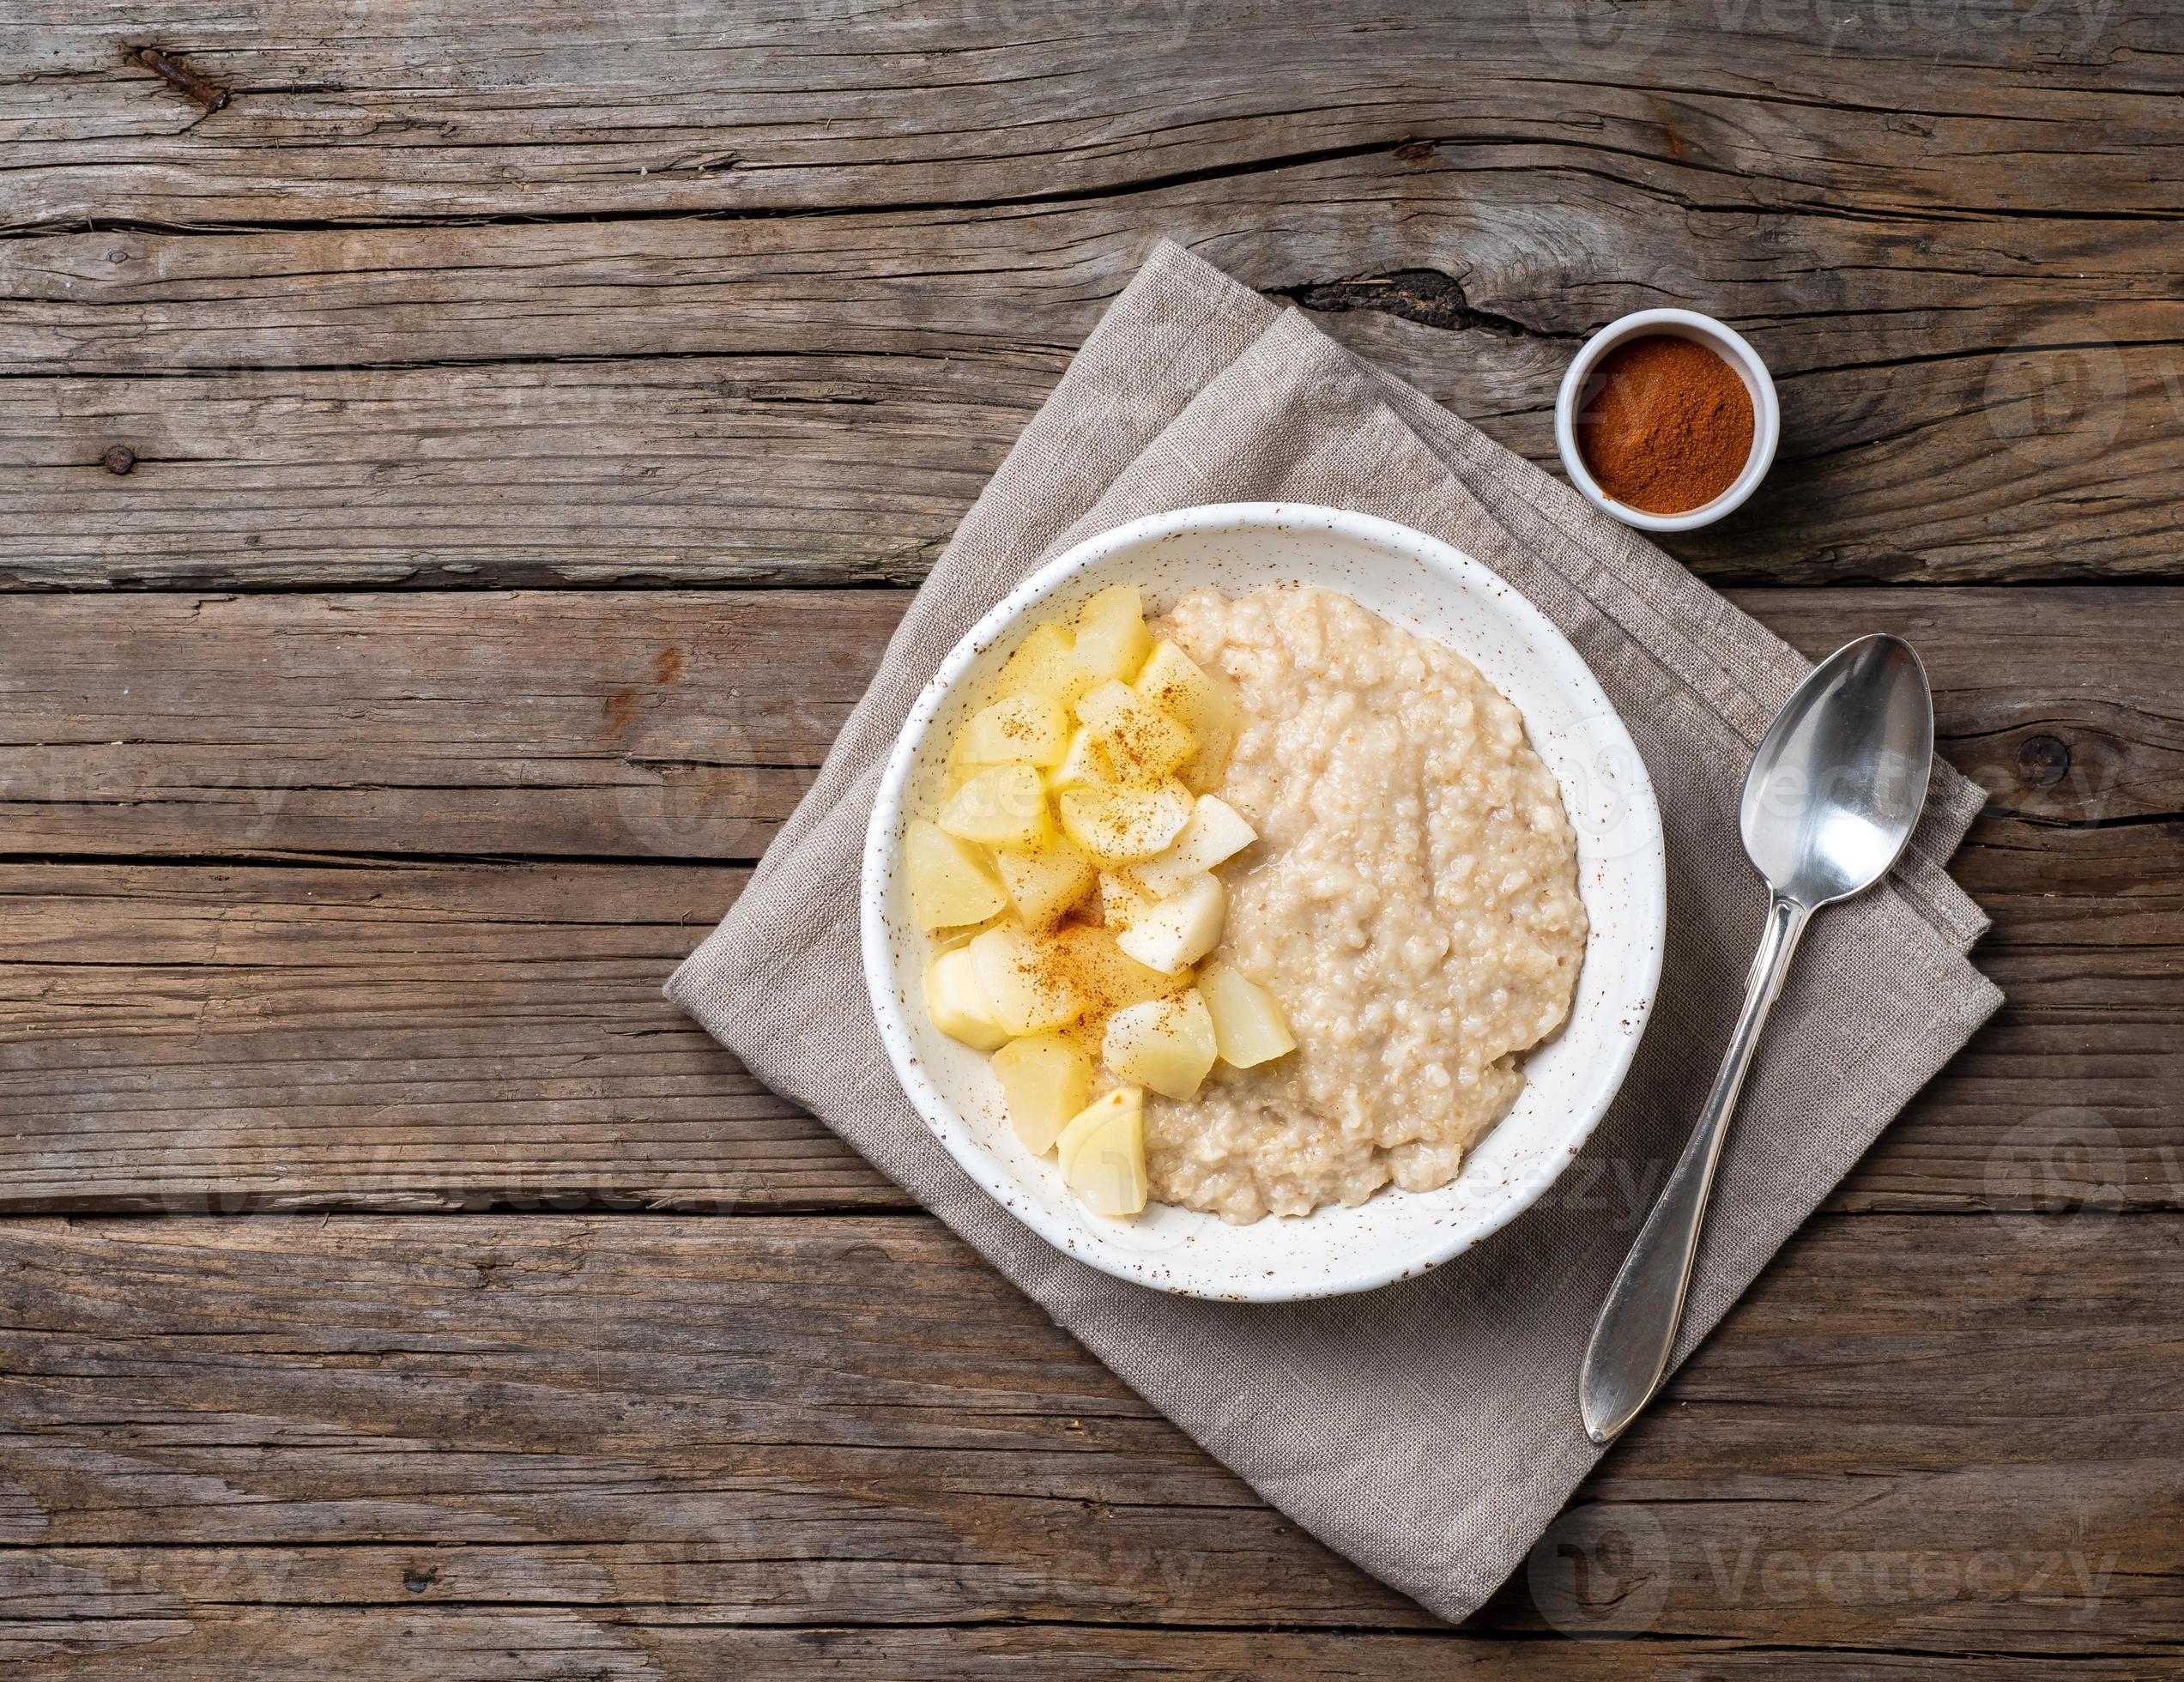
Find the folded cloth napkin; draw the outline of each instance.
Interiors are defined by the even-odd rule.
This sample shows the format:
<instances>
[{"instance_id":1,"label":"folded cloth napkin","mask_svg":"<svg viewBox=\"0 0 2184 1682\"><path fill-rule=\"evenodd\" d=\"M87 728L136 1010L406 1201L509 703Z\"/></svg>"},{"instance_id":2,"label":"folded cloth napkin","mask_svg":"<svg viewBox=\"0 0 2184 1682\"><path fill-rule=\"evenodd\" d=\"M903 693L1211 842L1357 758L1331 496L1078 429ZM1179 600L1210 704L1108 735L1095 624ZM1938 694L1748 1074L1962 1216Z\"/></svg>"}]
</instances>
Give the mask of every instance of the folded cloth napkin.
<instances>
[{"instance_id":1,"label":"folded cloth napkin","mask_svg":"<svg viewBox=\"0 0 2184 1682\"><path fill-rule=\"evenodd\" d=\"M1311 1534L1443 1616L1464 1618L1509 1575L1599 1456L1580 1425L1576 1376L1595 1312L1652 1194L1685 1141L1728 1036L1765 901L1739 844L1737 802L1752 747L1809 663L1644 541L1410 388L1173 245L1163 244L1103 319L968 515L894 636L878 675L736 905L669 983L669 994L771 1086L813 1111L956 1231L1149 1401ZM917 695L956 641L1026 573L1082 537L1154 511L1236 499L1310 502L1379 515L1439 536L1499 572L1549 615L1591 665L1648 763L1666 827L1671 935L1654 1021L1618 1100L1561 1184L1502 1232L1428 1275L1362 1296L1273 1307L1176 1298L1104 1275L1048 1246L968 1180L925 1128L897 1086L866 1001L858 940L859 856L882 764ZM1975 785L1939 766L1913 845L1886 884L1816 920L1773 1021L1727 1146L1676 1357L1680 1362L1904 1104L2000 1001L1964 954L1986 920L1942 868L1982 802Z\"/></svg>"}]
</instances>

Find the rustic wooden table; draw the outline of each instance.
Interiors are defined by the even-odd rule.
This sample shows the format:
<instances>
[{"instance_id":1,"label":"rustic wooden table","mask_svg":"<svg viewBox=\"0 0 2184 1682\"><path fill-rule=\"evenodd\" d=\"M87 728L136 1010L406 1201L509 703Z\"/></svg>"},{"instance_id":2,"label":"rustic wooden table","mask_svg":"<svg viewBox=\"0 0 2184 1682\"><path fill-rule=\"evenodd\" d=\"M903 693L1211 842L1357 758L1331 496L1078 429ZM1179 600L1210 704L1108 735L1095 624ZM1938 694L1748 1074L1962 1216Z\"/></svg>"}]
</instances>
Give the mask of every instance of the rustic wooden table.
<instances>
[{"instance_id":1,"label":"rustic wooden table","mask_svg":"<svg viewBox=\"0 0 2184 1682\"><path fill-rule=\"evenodd\" d=\"M2184 12L2139 1L1657 4L1219 6L1212 1L547 1L32 3L0 20L0 680L6 945L0 951L0 1654L15 1676L706 1677L726 1673L1751 1675L1794 1664L1871 1673L2173 1675L2184 1644L2184 1104L2180 1104L2184 441ZM658 995L800 794L924 567L1155 235L1180 239L1544 462L1555 382L1582 334L1626 309L1686 303L1731 319L1777 371L1787 425L1779 467L1751 508L1674 552L1808 653L1876 627L1910 635L1930 663L1947 754L1993 791L1959 869L1996 922L1979 955L2011 1001L1842 1188L1478 1618L1449 1629L1298 1534L820 1128L759 1087ZM1649 1187L1586 1190L1622 1219Z\"/></svg>"}]
</instances>

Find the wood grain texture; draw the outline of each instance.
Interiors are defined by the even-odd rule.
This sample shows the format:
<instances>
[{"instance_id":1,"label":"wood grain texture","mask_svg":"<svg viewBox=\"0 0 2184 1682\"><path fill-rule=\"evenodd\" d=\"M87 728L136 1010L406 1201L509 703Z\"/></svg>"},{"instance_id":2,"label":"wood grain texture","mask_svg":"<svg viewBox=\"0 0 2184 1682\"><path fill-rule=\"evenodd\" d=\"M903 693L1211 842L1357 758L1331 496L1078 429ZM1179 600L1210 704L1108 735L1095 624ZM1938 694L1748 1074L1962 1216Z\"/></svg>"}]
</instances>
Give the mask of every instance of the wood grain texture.
<instances>
[{"instance_id":1,"label":"wood grain texture","mask_svg":"<svg viewBox=\"0 0 2184 1682\"><path fill-rule=\"evenodd\" d=\"M120 1654L140 1682L196 1682L211 1653L221 1664L273 1682L318 1682L326 1673L322 1651L368 1655L384 1678L432 1682L452 1673L472 1682L584 1682L717 1677L723 1662L764 1678L944 1675L953 1682L1019 1682L1027 1671L1056 1682L1105 1682L1114 1677L1250 1679L1300 1674L1347 1682L1444 1682L1452 1672L1476 1679L1596 1679L1608 1662L1618 1679L1778 1678L1796 1665L1885 1682L1940 1674L1963 1682L2048 1682L2056 1665L2049 1656L1860 1652L1854 1655L1672 1637L1601 1646L1549 1637L1450 1640L1433 1634L1133 1628L1080 1625L753 1627L652 1621L635 1638L603 1625L597 1614L552 1609L346 1607L191 1604L187 1638L162 1649L151 1644L180 1631L181 1619L57 1618L42 1630L27 1624L11 1673L35 1682L82 1675L77 1653ZM2150 1661L2105 1655L2071 1660L2070 1675L2093 1682L2145 1682ZM300 1653L293 1632L305 1616L313 1636Z\"/></svg>"},{"instance_id":2,"label":"wood grain texture","mask_svg":"<svg viewBox=\"0 0 2184 1682\"><path fill-rule=\"evenodd\" d=\"M1604 21L1552 8L1457 20L1421 5L1357 27L1182 1L1082 20L1057 7L1029 39L1013 3L917 21L851 9L792 16L663 0L607 9L557 4L481 53L469 17L413 7L360 36L347 7L195 5L172 20L234 101L208 114L130 63L104 22L39 17L0 71L24 113L4 210L27 235L0 245L0 429L27 471L1 487L0 578L26 586L899 579L919 572L1155 230L1184 238L1544 461L1552 389L1577 334L1627 307L1689 302L1731 317L1762 345L1790 399L1782 465L1745 517L1675 547L1709 576L1784 578L2167 576L2177 563L2169 482L2184 457L2184 341L2166 257L2180 153L2160 68L2178 27L2169 9L1860 17L1808 31L1765 7L1694 27L1665 15ZM116 441L141 458L125 481L96 465Z\"/></svg>"},{"instance_id":3,"label":"wood grain texture","mask_svg":"<svg viewBox=\"0 0 2184 1682\"><path fill-rule=\"evenodd\" d=\"M280 1675L330 1649L354 1674L715 1674L738 1653L792 1670L839 1665L898 1626L978 1625L975 1655L1075 1650L1082 1673L1133 1650L1165 1667L1338 1655L1336 1631L1407 1632L1415 1643L1362 1644L1346 1662L1423 1676L1477 1661L1489 1674L1582 1673L1555 1633L1668 1637L1665 1658L1704 1661L1714 1641L1742 1668L1817 1648L2160 1662L2184 1592L2172 1540L2184 1512L2184 1415L2154 1370L2181 1334L2179 1219L2130 1217L2061 1247L2049 1222L1824 1218L1798 1240L1594 1479L1529 1564L1464 1630L1453 1632L1323 1552L1207 1460L928 1219L807 1220L527 1218L23 1222L0 1227L11 1313L0 1333L0 1462L12 1590L0 1606L0 1652L63 1674L66 1643L154 1678L262 1655ZM2027 1357L2006 1372L1985 1355L2000 1339ZM1046 1631L1042 1643L1011 1648L1010 1625ZM955 1673L944 1648L903 1649Z\"/></svg>"},{"instance_id":4,"label":"wood grain texture","mask_svg":"<svg viewBox=\"0 0 2184 1682\"><path fill-rule=\"evenodd\" d=\"M438 368L258 368L0 378L0 445L20 470L0 481L0 588L242 588L746 583L831 585L920 578L1067 362L1065 343L952 342L942 350L643 357ZM2184 454L2184 351L2079 342L2067 323L2025 344L1898 364L1856 361L1787 378L1784 447L1757 502L1720 527L1670 540L1672 550L1706 577L1776 582L2174 577L2177 545L2167 489ZM1356 306L1315 318L1555 472L1550 408L1567 344L1428 325ZM118 443L139 458L125 478L100 465ZM1091 308L1054 331L1088 329ZM1138 252L1116 257L1118 286ZM285 355L319 354L302 338Z\"/></svg>"},{"instance_id":5,"label":"wood grain texture","mask_svg":"<svg viewBox=\"0 0 2184 1682\"><path fill-rule=\"evenodd\" d=\"M2160 216L1910 214L1842 198L1771 207L1694 195L1687 169L1572 164L1494 147L1389 141L1284 155L1239 173L1167 177L1134 191L1031 203L927 201L808 215L170 230L136 224L0 239L0 432L29 470L0 495L0 582L32 588L790 579L818 584L917 573L1157 233L1173 236L1316 318L1528 457L1550 462L1552 394L1581 336L1624 310L1670 302L1721 314L1753 338L1785 393L1784 446L1765 491L1738 519L1671 546L1709 577L1784 581L2173 577L2178 562L2170 484L2184 458L2184 311L2170 285L2172 223ZM124 480L97 465L116 442L140 458Z\"/></svg>"},{"instance_id":6,"label":"wood grain texture","mask_svg":"<svg viewBox=\"0 0 2184 1682\"><path fill-rule=\"evenodd\" d=\"M424 370L263 371L142 378L0 379L0 445L20 469L0 479L0 588L280 588L330 584L423 588L662 583L796 584L913 581L922 575L1061 371L1062 354L1044 350L980 356L801 355L683 358ZM119 440L138 458L127 477L113 475L100 459Z\"/></svg>"},{"instance_id":7,"label":"wood grain texture","mask_svg":"<svg viewBox=\"0 0 2184 1682\"><path fill-rule=\"evenodd\" d=\"M1658 199L1625 183L1473 167L1435 148L1413 160L1387 151L1152 189L1122 202L850 211L817 216L248 229L222 234L127 229L26 234L0 242L0 279L9 306L0 337L13 372L102 377L674 355L826 353L935 355L1075 348L1159 233L1179 239L1263 291L1293 293L1335 318L1359 311L1441 331L1394 341L1443 355L1466 341L1516 340L1504 373L1539 365L1557 378L1582 334L1629 309L1683 302L1750 326L1779 378L1792 384L1818 369L1990 358L2017 340L2176 350L2184 342L2184 302L2170 295L2170 221L2049 217L1926 223L1796 209L1759 219L1747 209L1687 206L1658 267L1633 275L1630 251L1662 243ZM1447 270L1454 289L1363 291L1310 296L1313 286L1407 270ZM1939 371L1958 401L1981 385L1954 366Z\"/></svg>"},{"instance_id":8,"label":"wood grain texture","mask_svg":"<svg viewBox=\"0 0 2184 1682\"><path fill-rule=\"evenodd\" d=\"M487 33L464 9L409 4L360 23L343 0L293 0L274 15L239 0L192 0L161 14L162 39L233 94L229 107L210 116L127 60L114 20L51 7L4 30L0 82L20 126L13 221L34 227L105 217L193 225L494 215L713 215L1116 194L1183 175L1246 173L1283 158L1435 142L1474 147L1485 160L1551 159L1570 171L1653 180L1666 203L1733 203L1755 209L1859 199L1896 212L2044 215L2060 207L2170 215L2183 170L2166 106L2183 37L2174 9L2141 0L2107 6L1885 9L1830 15L1800 7L1448 9L1424 0L1298 9L1190 0L1133 0L1095 10L1029 0L908 11L829 0L788 9L698 0L548 0L527 9L522 30Z\"/></svg>"},{"instance_id":9,"label":"wood grain texture","mask_svg":"<svg viewBox=\"0 0 2184 1682\"><path fill-rule=\"evenodd\" d=\"M136 597L123 613L100 598L26 598L0 619L0 809L13 855L264 857L337 853L753 860L801 794L879 661L909 599L906 592L603 591ZM2060 829L2159 824L2184 815L2184 681L2169 644L2184 626L2184 589L1738 590L1731 598L1812 657L1875 629L1898 632L1921 649L1935 687L1942 748L2022 828L1991 832L1989 845L2063 846ZM2157 850L2175 832L2158 830L2132 843Z\"/></svg>"},{"instance_id":10,"label":"wood grain texture","mask_svg":"<svg viewBox=\"0 0 2184 1682\"><path fill-rule=\"evenodd\" d=\"M568 592L131 598L124 614L91 596L25 598L0 626L8 707L0 731L0 800L11 851L243 856L339 852L755 859L809 783L842 721L864 689L908 599L898 592Z\"/></svg>"}]
</instances>

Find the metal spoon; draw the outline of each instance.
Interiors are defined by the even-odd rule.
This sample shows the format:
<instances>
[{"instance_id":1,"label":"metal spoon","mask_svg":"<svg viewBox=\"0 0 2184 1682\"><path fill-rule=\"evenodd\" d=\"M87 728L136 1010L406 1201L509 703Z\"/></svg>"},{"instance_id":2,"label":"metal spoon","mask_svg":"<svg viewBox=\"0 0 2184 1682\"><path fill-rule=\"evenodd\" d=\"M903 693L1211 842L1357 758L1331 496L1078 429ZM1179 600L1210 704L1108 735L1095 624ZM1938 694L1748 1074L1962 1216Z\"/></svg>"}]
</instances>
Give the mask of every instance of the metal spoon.
<instances>
[{"instance_id":1,"label":"metal spoon","mask_svg":"<svg viewBox=\"0 0 2184 1682\"><path fill-rule=\"evenodd\" d=\"M1721 1142L1766 1020L1812 912L1872 886L1891 868L1918 821L1928 782L1934 741L1931 695L1921 664L1910 645L1891 635L1872 635L1850 643L1818 666L1780 710L1756 751L1741 798L1741 829L1746 854L1772 891L1765 924L1731 1043L1692 1137L1612 1286L1593 1334L1579 1379L1579 1397L1588 1435L1604 1444L1619 1434L1660 1387L1676 1338Z\"/></svg>"}]
</instances>

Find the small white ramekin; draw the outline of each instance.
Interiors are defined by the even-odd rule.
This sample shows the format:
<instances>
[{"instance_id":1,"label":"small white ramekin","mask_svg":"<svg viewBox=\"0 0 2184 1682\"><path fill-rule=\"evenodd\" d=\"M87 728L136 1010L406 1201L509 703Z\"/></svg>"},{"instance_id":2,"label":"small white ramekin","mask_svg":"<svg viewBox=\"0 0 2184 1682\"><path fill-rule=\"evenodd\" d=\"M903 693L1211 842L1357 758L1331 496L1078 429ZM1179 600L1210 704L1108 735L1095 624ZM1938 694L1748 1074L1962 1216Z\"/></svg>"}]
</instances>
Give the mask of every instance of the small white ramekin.
<instances>
[{"instance_id":1,"label":"small white ramekin","mask_svg":"<svg viewBox=\"0 0 2184 1682\"><path fill-rule=\"evenodd\" d=\"M1604 511L1636 528L1652 532L1679 532L1709 525L1741 506L1765 476L1775 457L1780 433L1780 407L1772 378L1758 354L1741 336L1713 318L1683 309L1662 308L1637 312L1612 321L1588 339L1571 362L1560 387L1555 411L1556 440L1567 476L1581 493ZM1751 398L1754 419L1751 448L1741 472L1719 496L1693 509L1674 514L1649 513L1608 498L1588 469L1576 443L1576 417L1595 394L1597 366L1610 351L1634 338L1656 335L1680 337L1703 344L1717 353L1739 374Z\"/></svg>"}]
</instances>

